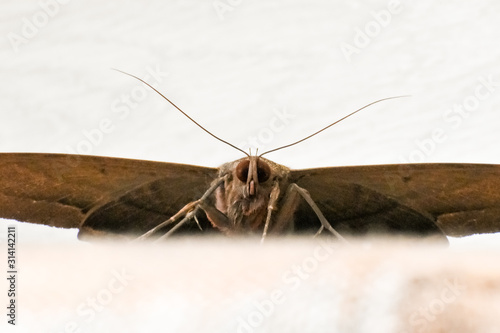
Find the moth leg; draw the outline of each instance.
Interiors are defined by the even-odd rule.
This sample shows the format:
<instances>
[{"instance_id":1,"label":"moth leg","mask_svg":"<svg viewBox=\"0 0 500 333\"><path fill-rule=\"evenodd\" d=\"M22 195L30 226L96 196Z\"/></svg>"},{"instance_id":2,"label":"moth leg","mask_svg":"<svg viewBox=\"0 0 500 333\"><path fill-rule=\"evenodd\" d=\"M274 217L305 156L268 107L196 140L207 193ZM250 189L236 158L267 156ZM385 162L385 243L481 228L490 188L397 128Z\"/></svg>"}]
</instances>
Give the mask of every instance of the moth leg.
<instances>
[{"instance_id":1,"label":"moth leg","mask_svg":"<svg viewBox=\"0 0 500 333\"><path fill-rule=\"evenodd\" d=\"M195 221L197 225L200 230L200 231L204 231L203 230L198 219L196 215L194 215L193 218Z\"/></svg>"},{"instance_id":2,"label":"moth leg","mask_svg":"<svg viewBox=\"0 0 500 333\"><path fill-rule=\"evenodd\" d=\"M186 205L174 215L167 220L156 226L137 238L135 239L138 240L142 240L150 237L154 234L159 230L176 221L181 216L186 214L194 208L197 202L195 201L191 202Z\"/></svg>"},{"instance_id":3,"label":"moth leg","mask_svg":"<svg viewBox=\"0 0 500 333\"><path fill-rule=\"evenodd\" d=\"M173 227L170 230L160 237L159 237L157 241L163 240L171 235L179 228L185 223L193 218L197 213L199 209L199 206L197 205L199 200L196 201L192 203L195 204L195 208L187 213L184 218Z\"/></svg>"},{"instance_id":4,"label":"moth leg","mask_svg":"<svg viewBox=\"0 0 500 333\"><path fill-rule=\"evenodd\" d=\"M321 233L325 229L329 231L339 239L347 243L347 242L331 225L325 217L310 195L308 191L300 187L297 184L293 183L289 185L283 201L282 206L280 209L280 213L273 228L273 232L281 232L287 227L292 227L291 223L293 215L297 208L300 200L301 199L305 200L306 202L312 209L320 221L321 222L321 226L315 236Z\"/></svg>"},{"instance_id":5,"label":"moth leg","mask_svg":"<svg viewBox=\"0 0 500 333\"><path fill-rule=\"evenodd\" d=\"M213 182L209 189L205 192L201 198L195 201L191 202L187 204L175 214L167 220L161 223L147 232L135 239L138 240L142 240L150 237L157 232L170 224L174 223L178 220L183 216L185 217L176 224L176 225L160 238L161 239L169 236L181 226L186 222L195 217L196 214L199 210L204 204L209 196L225 181L226 177L222 177Z\"/></svg>"},{"instance_id":6,"label":"moth leg","mask_svg":"<svg viewBox=\"0 0 500 333\"><path fill-rule=\"evenodd\" d=\"M269 203L267 209L267 214L263 232L261 239L261 243L263 243L265 238L267 234L271 219L271 216L279 197L280 192L279 183L280 182L275 181L272 189L270 195Z\"/></svg>"},{"instance_id":7,"label":"moth leg","mask_svg":"<svg viewBox=\"0 0 500 333\"><path fill-rule=\"evenodd\" d=\"M227 235L234 233L234 228L231 222L227 216L212 205L206 202L207 201L203 201L199 203L199 207L204 211L212 225L219 229L223 233Z\"/></svg>"},{"instance_id":8,"label":"moth leg","mask_svg":"<svg viewBox=\"0 0 500 333\"><path fill-rule=\"evenodd\" d=\"M324 226L322 224L321 226L317 232L315 233L314 237L318 236L320 234L322 234L320 233L324 230Z\"/></svg>"}]
</instances>

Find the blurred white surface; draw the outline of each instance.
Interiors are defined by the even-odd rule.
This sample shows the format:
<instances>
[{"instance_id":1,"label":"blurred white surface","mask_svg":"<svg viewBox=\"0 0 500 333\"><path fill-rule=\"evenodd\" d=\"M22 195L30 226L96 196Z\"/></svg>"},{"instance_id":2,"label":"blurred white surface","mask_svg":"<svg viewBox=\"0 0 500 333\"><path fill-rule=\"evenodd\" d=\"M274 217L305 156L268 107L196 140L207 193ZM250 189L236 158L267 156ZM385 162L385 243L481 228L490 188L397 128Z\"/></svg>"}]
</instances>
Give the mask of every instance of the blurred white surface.
<instances>
[{"instance_id":1,"label":"blurred white surface","mask_svg":"<svg viewBox=\"0 0 500 333\"><path fill-rule=\"evenodd\" d=\"M58 244L26 244L19 249L20 267L18 289L18 326L9 328L9 332L234 332L240 333L285 331L292 332L496 332L499 323L497 307L500 297L498 254L487 250L472 249L461 251L426 244L391 240L357 242L346 248L328 241L296 239L270 240L261 247L257 239L191 238L160 244Z\"/></svg>"}]
</instances>

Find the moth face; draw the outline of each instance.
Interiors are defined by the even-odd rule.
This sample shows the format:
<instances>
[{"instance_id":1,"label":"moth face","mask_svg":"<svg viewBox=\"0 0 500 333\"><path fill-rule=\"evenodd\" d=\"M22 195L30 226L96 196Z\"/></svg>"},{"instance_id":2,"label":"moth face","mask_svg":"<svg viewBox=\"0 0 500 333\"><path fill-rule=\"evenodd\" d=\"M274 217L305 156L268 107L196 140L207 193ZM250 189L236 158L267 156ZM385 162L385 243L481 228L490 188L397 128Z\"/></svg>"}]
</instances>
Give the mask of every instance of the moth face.
<instances>
[{"instance_id":1,"label":"moth face","mask_svg":"<svg viewBox=\"0 0 500 333\"><path fill-rule=\"evenodd\" d=\"M227 163L219 168L219 174L221 177L228 176L223 186L219 187L216 192L216 208L227 216L237 229L244 231L250 231L257 230L264 223L267 212L267 208L272 188L275 183L279 182L280 187L284 187L290 170L283 166L263 158L256 156L250 156L233 162Z\"/></svg>"},{"instance_id":2,"label":"moth face","mask_svg":"<svg viewBox=\"0 0 500 333\"><path fill-rule=\"evenodd\" d=\"M240 185L245 184L243 194L245 198L251 198L256 197L258 191L261 183L265 187L267 182L271 176L271 169L268 163L262 160L255 158L249 158L241 161L237 164L233 174L236 178L236 179L240 181Z\"/></svg>"}]
</instances>

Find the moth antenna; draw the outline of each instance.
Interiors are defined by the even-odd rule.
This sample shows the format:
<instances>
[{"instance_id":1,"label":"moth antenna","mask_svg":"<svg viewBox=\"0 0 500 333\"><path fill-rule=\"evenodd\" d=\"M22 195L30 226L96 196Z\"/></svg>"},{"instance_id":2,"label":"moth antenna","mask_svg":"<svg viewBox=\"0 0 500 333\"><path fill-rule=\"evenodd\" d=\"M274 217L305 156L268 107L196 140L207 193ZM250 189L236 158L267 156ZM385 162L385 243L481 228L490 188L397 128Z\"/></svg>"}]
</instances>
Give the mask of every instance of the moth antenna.
<instances>
[{"instance_id":1,"label":"moth antenna","mask_svg":"<svg viewBox=\"0 0 500 333\"><path fill-rule=\"evenodd\" d=\"M250 155L241 149L232 144L225 140L224 140L217 136L212 133L197 122L182 110L170 100L150 84L145 81L142 79L132 74L123 71L118 69L112 68L113 70L117 71L134 78L140 81L146 85L157 93L167 101L175 108L200 128L207 133L219 141L224 143L241 152L249 157L250 157Z\"/></svg>"},{"instance_id":2,"label":"moth antenna","mask_svg":"<svg viewBox=\"0 0 500 333\"><path fill-rule=\"evenodd\" d=\"M302 142L324 131L334 125L344 120L349 117L366 108L374 104L387 100L405 97L409 97L411 95L403 95L399 96L396 96L380 99L370 103L358 109L353 112L334 122L314 133L304 138L290 144L285 145L265 152L258 156L261 157L266 154L279 150L290 147L297 144Z\"/></svg>"}]
</instances>

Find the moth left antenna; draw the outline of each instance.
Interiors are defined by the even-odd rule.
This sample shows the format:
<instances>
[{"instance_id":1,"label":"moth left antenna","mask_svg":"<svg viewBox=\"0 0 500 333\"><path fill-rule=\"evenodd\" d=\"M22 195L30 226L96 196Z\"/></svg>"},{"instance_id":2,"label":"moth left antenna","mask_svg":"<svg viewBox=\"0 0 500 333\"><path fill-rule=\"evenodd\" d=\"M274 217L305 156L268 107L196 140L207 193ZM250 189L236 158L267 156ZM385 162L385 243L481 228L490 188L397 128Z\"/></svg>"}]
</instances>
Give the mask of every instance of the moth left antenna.
<instances>
[{"instance_id":1,"label":"moth left antenna","mask_svg":"<svg viewBox=\"0 0 500 333\"><path fill-rule=\"evenodd\" d=\"M224 143L241 152L247 156L250 157L248 153L239 148L225 140L224 140L217 136L212 133L204 127L197 122L186 113L183 111L176 105L159 91L150 84L145 81L142 79L132 74L123 71L118 69L112 68L113 70L117 71L134 78L145 84L157 93L167 101L175 108L200 128L207 133L219 141Z\"/></svg>"},{"instance_id":2,"label":"moth left antenna","mask_svg":"<svg viewBox=\"0 0 500 333\"><path fill-rule=\"evenodd\" d=\"M258 156L261 157L266 154L277 151L282 149L287 148L302 142L324 131L334 125L353 115L366 108L374 104L387 100L405 97L409 97L411 95L403 95L399 96L396 96L380 99L370 103L358 109L353 112L334 122L314 133L302 139L287 145L282 146L265 152Z\"/></svg>"}]
</instances>

